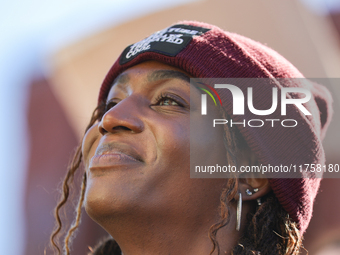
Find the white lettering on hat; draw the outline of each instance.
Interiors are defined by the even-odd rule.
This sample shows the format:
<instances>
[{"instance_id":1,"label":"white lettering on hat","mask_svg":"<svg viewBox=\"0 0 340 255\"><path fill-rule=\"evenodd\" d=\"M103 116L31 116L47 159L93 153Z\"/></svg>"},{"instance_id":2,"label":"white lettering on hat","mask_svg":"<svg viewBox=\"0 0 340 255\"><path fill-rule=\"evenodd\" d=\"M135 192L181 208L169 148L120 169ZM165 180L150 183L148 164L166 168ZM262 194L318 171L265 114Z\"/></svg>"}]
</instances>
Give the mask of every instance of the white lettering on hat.
<instances>
[{"instance_id":1,"label":"white lettering on hat","mask_svg":"<svg viewBox=\"0 0 340 255\"><path fill-rule=\"evenodd\" d=\"M181 38L184 34L191 35L197 35L200 31L181 28L174 28L170 27L157 32L153 34L145 39L130 46L130 49L126 55L126 59L128 59L143 51L149 50L151 47L150 43L155 42L161 42L180 45L185 41Z\"/></svg>"}]
</instances>

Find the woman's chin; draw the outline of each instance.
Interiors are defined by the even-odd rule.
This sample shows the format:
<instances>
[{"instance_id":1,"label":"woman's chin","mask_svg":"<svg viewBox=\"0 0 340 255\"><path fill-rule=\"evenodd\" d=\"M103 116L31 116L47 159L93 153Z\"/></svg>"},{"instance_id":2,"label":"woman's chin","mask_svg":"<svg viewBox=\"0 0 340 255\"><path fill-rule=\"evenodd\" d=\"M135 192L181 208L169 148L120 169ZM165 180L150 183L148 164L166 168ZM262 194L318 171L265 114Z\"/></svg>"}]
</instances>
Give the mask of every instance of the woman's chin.
<instances>
[{"instance_id":1,"label":"woman's chin","mask_svg":"<svg viewBox=\"0 0 340 255\"><path fill-rule=\"evenodd\" d=\"M127 211L129 211L129 202L127 201L124 202L120 196L116 196L112 190L110 192L104 187L97 188L95 184L92 188L87 189L85 196L84 205L85 210L90 217L95 221L101 225L105 221L114 219L115 217L119 217L119 215L126 214Z\"/></svg>"}]
</instances>

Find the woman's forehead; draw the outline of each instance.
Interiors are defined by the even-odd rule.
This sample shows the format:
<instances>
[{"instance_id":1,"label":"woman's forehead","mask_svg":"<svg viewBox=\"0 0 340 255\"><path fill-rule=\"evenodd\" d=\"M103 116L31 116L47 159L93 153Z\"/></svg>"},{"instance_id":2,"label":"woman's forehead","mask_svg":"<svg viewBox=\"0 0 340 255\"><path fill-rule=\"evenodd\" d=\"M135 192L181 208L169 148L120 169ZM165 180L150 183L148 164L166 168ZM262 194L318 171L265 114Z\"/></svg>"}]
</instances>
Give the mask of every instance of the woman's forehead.
<instances>
[{"instance_id":1,"label":"woman's forehead","mask_svg":"<svg viewBox=\"0 0 340 255\"><path fill-rule=\"evenodd\" d=\"M159 80L170 79L175 78L183 80L186 82L190 83L190 77L181 71L164 69L151 69L153 70L148 70L148 74L147 72L145 78L148 82L155 82ZM114 80L113 85L118 84L125 84L129 82L131 78L131 76L136 75L128 72L124 72L121 74Z\"/></svg>"},{"instance_id":2,"label":"woman's forehead","mask_svg":"<svg viewBox=\"0 0 340 255\"><path fill-rule=\"evenodd\" d=\"M187 73L183 71L178 68L158 62L154 61L148 61L129 68L125 70L120 74L116 77L111 87L109 94L114 90L118 89L122 90L126 90L126 88L133 79L140 79L141 85L147 83L156 83L159 81L171 79L178 79L185 82L185 84L190 84L190 77Z\"/></svg>"},{"instance_id":3,"label":"woman's forehead","mask_svg":"<svg viewBox=\"0 0 340 255\"><path fill-rule=\"evenodd\" d=\"M184 71L176 67L156 61L146 61L131 67L125 70L121 73L114 79L113 84L119 82L123 83L128 81L128 80L131 75L131 71L136 71L140 73L143 72L148 72L147 75L150 82L154 80L160 79L171 78L180 78L185 80L186 81L190 82L190 75L188 74Z\"/></svg>"}]
</instances>

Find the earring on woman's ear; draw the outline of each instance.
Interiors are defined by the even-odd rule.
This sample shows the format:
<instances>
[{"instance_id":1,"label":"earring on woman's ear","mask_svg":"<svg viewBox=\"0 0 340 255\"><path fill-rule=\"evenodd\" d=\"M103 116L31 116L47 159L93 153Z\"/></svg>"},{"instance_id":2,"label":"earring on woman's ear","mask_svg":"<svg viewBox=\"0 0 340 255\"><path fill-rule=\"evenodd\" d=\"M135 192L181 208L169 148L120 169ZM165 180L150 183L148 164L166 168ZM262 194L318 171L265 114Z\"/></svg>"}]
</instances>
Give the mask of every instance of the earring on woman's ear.
<instances>
[{"instance_id":1,"label":"earring on woman's ear","mask_svg":"<svg viewBox=\"0 0 340 255\"><path fill-rule=\"evenodd\" d=\"M253 192L248 189L245 190L247 191L245 191L248 196L250 196L259 191L258 187L257 189L256 187L253 191ZM262 203L261 198L258 198L257 201L258 206L260 206Z\"/></svg>"},{"instance_id":2,"label":"earring on woman's ear","mask_svg":"<svg viewBox=\"0 0 340 255\"><path fill-rule=\"evenodd\" d=\"M243 194L239 193L239 198L237 206L237 214L236 229L238 232L240 229L241 222L242 206L242 195Z\"/></svg>"},{"instance_id":3,"label":"earring on woman's ear","mask_svg":"<svg viewBox=\"0 0 340 255\"><path fill-rule=\"evenodd\" d=\"M262 203L261 198L258 198L257 201L258 206L260 206Z\"/></svg>"},{"instance_id":4,"label":"earring on woman's ear","mask_svg":"<svg viewBox=\"0 0 340 255\"><path fill-rule=\"evenodd\" d=\"M245 190L247 191L245 191L248 196L250 196L259 191L258 187L257 189L256 187L253 191L253 192L248 189Z\"/></svg>"},{"instance_id":5,"label":"earring on woman's ear","mask_svg":"<svg viewBox=\"0 0 340 255\"><path fill-rule=\"evenodd\" d=\"M254 193L249 190L249 189L245 189L247 190L245 191L248 196L250 196Z\"/></svg>"}]
</instances>

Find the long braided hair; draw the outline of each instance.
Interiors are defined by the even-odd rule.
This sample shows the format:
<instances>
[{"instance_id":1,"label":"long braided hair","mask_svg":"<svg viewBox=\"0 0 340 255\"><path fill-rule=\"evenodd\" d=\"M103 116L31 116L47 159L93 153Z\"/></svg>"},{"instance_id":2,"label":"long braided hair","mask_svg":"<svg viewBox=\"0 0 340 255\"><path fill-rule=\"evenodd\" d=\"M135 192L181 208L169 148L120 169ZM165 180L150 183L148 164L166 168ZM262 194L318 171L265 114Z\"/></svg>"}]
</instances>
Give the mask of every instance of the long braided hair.
<instances>
[{"instance_id":1,"label":"long braided hair","mask_svg":"<svg viewBox=\"0 0 340 255\"><path fill-rule=\"evenodd\" d=\"M246 220L247 229L245 230L238 243L233 249L231 253L235 255L298 255L302 247L302 238L296 224L282 207L272 191L264 197L261 205L257 207L255 213L248 213ZM63 208L70 196L70 187L76 172L80 167L82 159L81 145L79 145L76 150L75 154L64 179L62 189L62 194L60 200L55 209L56 226L50 237L51 246L55 248L56 254L61 255L61 245L59 241L60 237L64 233L62 230L64 226L60 217L62 206ZM210 227L208 232L212 245L211 255L215 252L220 255L219 245L216 236L218 231L229 223L231 210L229 205L233 200L238 188L238 178L229 178L225 187L222 191L220 198L220 221ZM231 128L224 124L225 131L224 134L224 140L226 147L228 161L236 165L237 158L235 155L247 149L247 146L241 135L236 128ZM80 194L76 208L76 215L75 219L69 228L65 235L63 248L66 255L70 255L70 246L73 236L81 221L81 213L85 195L86 183L86 174L83 175ZM95 248L90 248L89 255L120 255L121 251L117 243L110 236L100 241ZM86 133L97 121L100 121L104 113L105 105L104 103L98 106L93 113L89 124L86 129ZM226 119L228 117L224 110L220 109L222 116Z\"/></svg>"},{"instance_id":2,"label":"long braided hair","mask_svg":"<svg viewBox=\"0 0 340 255\"><path fill-rule=\"evenodd\" d=\"M70 196L70 187L73 182L75 174L80 167L82 160L82 148L81 143L77 148L70 165L69 166L65 177L62 184L62 194L58 203L55 209L55 215L56 223L55 228L52 233L50 237L50 243L55 249L58 255L61 253L60 242L59 243L60 235L63 233L62 228L63 226L61 218L61 211L62 207L64 207ZM84 173L83 175L80 194L78 201L76 212L76 217L73 223L69 228L65 237L64 244L64 249L66 254L70 254L70 248L69 248L72 236L78 227L80 223L81 219L81 212L84 200L86 187L86 174ZM91 117L90 122L86 128L85 133L98 121L102 118L104 112L105 106L104 102L95 109Z\"/></svg>"}]
</instances>

